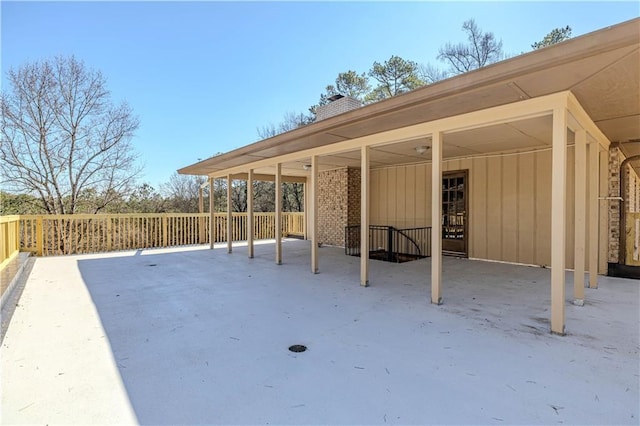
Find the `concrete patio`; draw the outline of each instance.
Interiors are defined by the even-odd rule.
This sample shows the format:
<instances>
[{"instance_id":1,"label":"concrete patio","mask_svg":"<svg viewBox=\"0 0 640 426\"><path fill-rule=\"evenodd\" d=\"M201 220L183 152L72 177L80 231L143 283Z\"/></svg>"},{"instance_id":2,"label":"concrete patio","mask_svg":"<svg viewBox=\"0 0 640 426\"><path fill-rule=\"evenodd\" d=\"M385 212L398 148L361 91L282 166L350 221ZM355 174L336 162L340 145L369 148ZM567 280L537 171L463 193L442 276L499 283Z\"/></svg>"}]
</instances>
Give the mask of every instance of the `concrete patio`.
<instances>
[{"instance_id":1,"label":"concrete patio","mask_svg":"<svg viewBox=\"0 0 640 426\"><path fill-rule=\"evenodd\" d=\"M201 247L42 258L36 260L1 347L2 424L507 424L639 424L639 282L601 276L598 290L586 290L585 307L571 305L572 273L567 273L566 337L549 334L550 271L546 269L444 257L443 272L443 306L429 304L429 259L400 264L371 261L370 288L359 287L359 259L345 256L342 248L320 248L320 274L310 274L308 241L287 240L283 245L283 265L274 265L274 244L256 244L256 258L247 260L245 247L236 247L233 254ZM292 353L287 348L295 343L308 346L306 353Z\"/></svg>"}]
</instances>

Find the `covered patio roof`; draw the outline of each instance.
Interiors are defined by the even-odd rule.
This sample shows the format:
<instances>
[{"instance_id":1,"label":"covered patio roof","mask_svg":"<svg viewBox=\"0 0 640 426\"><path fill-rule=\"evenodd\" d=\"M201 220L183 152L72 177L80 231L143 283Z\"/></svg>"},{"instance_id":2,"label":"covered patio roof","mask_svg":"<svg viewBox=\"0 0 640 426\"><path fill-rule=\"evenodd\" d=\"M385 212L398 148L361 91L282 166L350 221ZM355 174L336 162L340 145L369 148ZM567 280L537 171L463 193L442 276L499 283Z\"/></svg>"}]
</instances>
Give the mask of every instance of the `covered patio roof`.
<instances>
[{"instance_id":1,"label":"covered patio roof","mask_svg":"<svg viewBox=\"0 0 640 426\"><path fill-rule=\"evenodd\" d=\"M178 170L182 174L208 175L213 177L224 176L231 170L246 170L255 162L263 165L254 169L257 174L274 175L274 168L263 161L285 156L290 160L281 162L284 176L306 176L303 166L309 157L291 159L291 154L320 147L339 146L341 142L477 111L569 90L608 141L620 142L626 155L640 153L640 65L640 19L635 19L552 46L531 52L376 103L275 136L196 163ZM443 158L467 157L484 153L547 148L551 145L551 117L529 117L523 119L472 128L447 135ZM430 144L429 136L404 141L390 148L371 146L371 167L419 162L429 158L415 153L415 146ZM320 170L347 166L360 167L360 153L341 150L335 153L328 152L319 158Z\"/></svg>"},{"instance_id":2,"label":"covered patio roof","mask_svg":"<svg viewBox=\"0 0 640 426\"><path fill-rule=\"evenodd\" d=\"M640 138L640 20L636 19L562 43L532 52L383 101L311 124L180 169L180 173L208 175L210 180L221 177L231 180L246 177L250 182L258 175L275 175L277 200L282 198L279 191L284 176L300 176L308 179L310 197L307 212L312 243L311 272L318 273L318 177L320 171L352 165L361 169L360 201L361 253L369 253L370 188L369 170L376 167L431 161L431 218L442 217L441 189L444 160L496 153L530 152L543 149L552 151L550 198L551 286L551 332L565 334L565 297L567 182L567 145L576 145L571 161L575 164L575 227L574 304L584 304L585 254L588 241L589 287L597 287L598 255L598 220L591 220L586 224L586 210L591 218L599 218L600 149L607 149L612 141L632 145ZM442 304L442 228L432 225L431 303ZM360 285L367 286L369 282L369 258L362 255ZM248 185L248 228L252 230L252 185ZM282 263L281 238L276 235L276 263ZM417 154L415 147L431 145L430 157ZM280 228L280 203L276 203L276 229ZM249 233L249 257L253 257L253 236ZM227 235L231 235L231 215L228 211ZM231 205L231 185L227 186L227 199ZM229 238L227 248L232 252L232 242Z\"/></svg>"}]
</instances>

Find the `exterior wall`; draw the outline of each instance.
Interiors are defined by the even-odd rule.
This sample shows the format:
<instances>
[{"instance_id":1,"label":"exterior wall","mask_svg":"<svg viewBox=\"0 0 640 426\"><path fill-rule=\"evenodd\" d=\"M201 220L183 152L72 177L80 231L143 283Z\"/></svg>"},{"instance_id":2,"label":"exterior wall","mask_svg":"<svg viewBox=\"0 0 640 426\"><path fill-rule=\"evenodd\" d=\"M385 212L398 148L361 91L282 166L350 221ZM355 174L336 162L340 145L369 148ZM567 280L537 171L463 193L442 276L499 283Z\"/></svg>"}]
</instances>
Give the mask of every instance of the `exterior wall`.
<instances>
[{"instance_id":1,"label":"exterior wall","mask_svg":"<svg viewBox=\"0 0 640 426\"><path fill-rule=\"evenodd\" d=\"M620 201L613 198L620 196L620 187L619 170L621 162L625 159L617 145L612 144L609 150L608 165L608 195L610 199L608 201L608 262L613 263L617 263L619 254L619 238L620 216L619 211L620 205Z\"/></svg>"},{"instance_id":2,"label":"exterior wall","mask_svg":"<svg viewBox=\"0 0 640 426\"><path fill-rule=\"evenodd\" d=\"M469 169L469 239L468 244L470 257L528 264L550 265L551 201L551 150L533 153L444 161L443 171ZM418 164L376 169L371 169L371 224L388 225L403 227L431 225L431 163ZM574 209L574 180L573 147L568 148L567 185L567 268L573 267ZM600 262L601 273L606 270L606 262Z\"/></svg>"},{"instance_id":3,"label":"exterior wall","mask_svg":"<svg viewBox=\"0 0 640 426\"><path fill-rule=\"evenodd\" d=\"M635 213L640 211L640 179L634 171L631 166L627 166L624 171L627 185L620 195L620 165L625 160L625 156L619 148L617 144L612 144L609 150L608 157L608 193L609 199L607 203L608 219L608 251L607 260L611 263L618 263L620 251L620 226L621 222L620 213L620 203L624 201L624 207L626 212ZM627 243L635 239L635 229L630 229L627 222ZM622 194L623 201L616 199Z\"/></svg>"},{"instance_id":4,"label":"exterior wall","mask_svg":"<svg viewBox=\"0 0 640 426\"><path fill-rule=\"evenodd\" d=\"M637 213L640 212L640 179L631 166L627 165L624 170L626 186L622 192L623 201L610 199L610 205L615 207L610 207L609 211L612 218L609 224L609 262L616 263L619 261L620 237L619 227L622 220L619 214L619 206L622 201L624 204L626 227L626 234L625 238L626 248L626 255L624 261L625 265L640 265L640 240L638 230L640 223L636 224L636 220L640 217ZM617 147L613 146L610 150L609 154L610 162L610 197L618 197L620 184L619 179L619 167L625 157Z\"/></svg>"},{"instance_id":5,"label":"exterior wall","mask_svg":"<svg viewBox=\"0 0 640 426\"><path fill-rule=\"evenodd\" d=\"M318 174L318 233L319 231L318 242L323 244L335 246L344 247L344 240L345 226L358 224L360 220L360 170L352 168L343 168L327 171L323 171Z\"/></svg>"},{"instance_id":6,"label":"exterior wall","mask_svg":"<svg viewBox=\"0 0 640 426\"><path fill-rule=\"evenodd\" d=\"M360 224L361 220L361 170L356 168L348 168L348 177L347 175L348 182L347 186L348 193L347 202L348 200L347 219L347 225L356 225Z\"/></svg>"}]
</instances>

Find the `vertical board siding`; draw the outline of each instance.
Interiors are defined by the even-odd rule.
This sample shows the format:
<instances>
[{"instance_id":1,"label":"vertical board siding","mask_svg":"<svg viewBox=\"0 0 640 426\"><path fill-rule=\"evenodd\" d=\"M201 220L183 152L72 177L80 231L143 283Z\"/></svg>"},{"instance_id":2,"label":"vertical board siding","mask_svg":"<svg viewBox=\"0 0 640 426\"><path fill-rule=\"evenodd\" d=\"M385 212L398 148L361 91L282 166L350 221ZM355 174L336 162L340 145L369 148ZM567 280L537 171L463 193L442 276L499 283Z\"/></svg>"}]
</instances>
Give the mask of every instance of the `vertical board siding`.
<instances>
[{"instance_id":1,"label":"vertical board siding","mask_svg":"<svg viewBox=\"0 0 640 426\"><path fill-rule=\"evenodd\" d=\"M400 186L405 184L403 181L399 185L396 178L397 176L397 168L390 168L387 172L387 184L389 189L392 189L388 194L389 199L387 205L387 225L396 226L397 224L397 193Z\"/></svg>"},{"instance_id":2,"label":"vertical board siding","mask_svg":"<svg viewBox=\"0 0 640 426\"><path fill-rule=\"evenodd\" d=\"M502 232L504 224L502 220L502 183L503 178L502 171L502 157L492 157L487 159L487 175L486 194L488 207L487 210L487 258L494 260L502 260Z\"/></svg>"},{"instance_id":3,"label":"vertical board siding","mask_svg":"<svg viewBox=\"0 0 640 426\"><path fill-rule=\"evenodd\" d=\"M535 167L535 154L523 154L518 157L518 185L517 189L518 203L518 235L517 262L533 264L535 249L535 240L533 237L533 230L535 230L535 201L534 197Z\"/></svg>"},{"instance_id":4,"label":"vertical board siding","mask_svg":"<svg viewBox=\"0 0 640 426\"><path fill-rule=\"evenodd\" d=\"M443 163L443 171L468 170L469 226L468 244L470 257L528 264L550 265L551 162L551 151L540 152L450 160ZM371 223L378 225L405 226L431 226L431 163L371 169L371 186L372 196ZM567 267L573 267L574 208L574 147L568 147L567 189Z\"/></svg>"},{"instance_id":5,"label":"vertical board siding","mask_svg":"<svg viewBox=\"0 0 640 426\"><path fill-rule=\"evenodd\" d=\"M535 227L528 233L530 237L535 239L535 253L531 263L539 265L549 266L551 262L551 182L552 175L551 169L551 151L535 153L536 167L534 171L535 177L534 208L535 206Z\"/></svg>"},{"instance_id":6,"label":"vertical board siding","mask_svg":"<svg viewBox=\"0 0 640 426\"><path fill-rule=\"evenodd\" d=\"M488 202L486 194L487 188L487 163L485 158L473 158L470 173L470 186L471 192L470 196L473 201L473 205L470 209L470 223L469 232L474 234L473 244L470 245L469 257L488 258L487 241L487 216Z\"/></svg>"},{"instance_id":7,"label":"vertical board siding","mask_svg":"<svg viewBox=\"0 0 640 426\"><path fill-rule=\"evenodd\" d=\"M427 226L427 215L430 215L429 210L429 204L427 203L427 199L430 195L425 190L421 189L421 185L425 185L427 181L426 175L427 171L425 165L414 165L414 174L415 184L414 188L415 194L415 203L414 205L416 221L414 227L422 227Z\"/></svg>"},{"instance_id":8,"label":"vertical board siding","mask_svg":"<svg viewBox=\"0 0 640 426\"><path fill-rule=\"evenodd\" d=\"M518 157L502 159L502 198L501 202L502 212L502 249L501 260L512 262L518 262L518 228L519 208L518 185L519 178L518 167Z\"/></svg>"}]
</instances>

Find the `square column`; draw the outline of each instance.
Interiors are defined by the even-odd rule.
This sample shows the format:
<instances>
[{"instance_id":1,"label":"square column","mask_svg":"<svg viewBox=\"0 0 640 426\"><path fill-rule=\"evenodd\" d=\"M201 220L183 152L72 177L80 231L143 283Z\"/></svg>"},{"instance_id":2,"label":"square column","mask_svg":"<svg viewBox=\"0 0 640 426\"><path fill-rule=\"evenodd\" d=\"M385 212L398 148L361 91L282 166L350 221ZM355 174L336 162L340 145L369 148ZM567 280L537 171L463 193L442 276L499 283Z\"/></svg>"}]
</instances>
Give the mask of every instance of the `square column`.
<instances>
[{"instance_id":1,"label":"square column","mask_svg":"<svg viewBox=\"0 0 640 426\"><path fill-rule=\"evenodd\" d=\"M309 186L306 180L303 184L303 193L304 223L303 221L304 225L303 233L304 231L303 239L306 241L308 238L308 225L309 221L308 212L308 202L309 198L308 194Z\"/></svg>"},{"instance_id":2,"label":"square column","mask_svg":"<svg viewBox=\"0 0 640 426\"><path fill-rule=\"evenodd\" d=\"M254 214L253 197L254 199L253 190L253 169L248 170L247 185L247 217L246 226L248 249L248 257L253 259L254 255Z\"/></svg>"},{"instance_id":3,"label":"square column","mask_svg":"<svg viewBox=\"0 0 640 426\"><path fill-rule=\"evenodd\" d=\"M565 107L554 109L553 114L552 149L551 226L551 333L565 335L565 275L566 261L565 257L566 239L566 172L567 150L567 112Z\"/></svg>"},{"instance_id":4,"label":"square column","mask_svg":"<svg viewBox=\"0 0 640 426\"><path fill-rule=\"evenodd\" d=\"M599 162L599 144L595 141L591 141L589 145L589 166L591 171L589 175L589 270L589 288L594 289L598 287L598 270L599 226L599 177L600 173Z\"/></svg>"},{"instance_id":5,"label":"square column","mask_svg":"<svg viewBox=\"0 0 640 426\"><path fill-rule=\"evenodd\" d=\"M199 244L204 244L205 240L205 216L198 216L198 235L199 233L198 240ZM198 187L198 213L202 214L205 212L204 207L203 186Z\"/></svg>"},{"instance_id":6,"label":"square column","mask_svg":"<svg viewBox=\"0 0 640 426\"><path fill-rule=\"evenodd\" d=\"M214 193L214 179L209 177L209 188L210 192L209 197L209 206L210 214L209 229L210 249L214 248L216 237L215 215L214 200L215 200Z\"/></svg>"},{"instance_id":7,"label":"square column","mask_svg":"<svg viewBox=\"0 0 640 426\"><path fill-rule=\"evenodd\" d=\"M315 155L311 157L311 193L310 202L311 206L309 214L311 223L310 232L311 230L311 270L313 274L318 273L318 228L317 224L318 214L318 156Z\"/></svg>"},{"instance_id":8,"label":"square column","mask_svg":"<svg viewBox=\"0 0 640 426\"><path fill-rule=\"evenodd\" d=\"M227 247L228 253L232 253L232 240L233 242L232 233L232 178L230 174L227 177L227 237Z\"/></svg>"},{"instance_id":9,"label":"square column","mask_svg":"<svg viewBox=\"0 0 640 426\"><path fill-rule=\"evenodd\" d=\"M587 138L585 129L580 129L575 132L575 217L574 266L574 304L582 307L584 303L585 271L586 222L586 217L587 205L586 200L587 178Z\"/></svg>"},{"instance_id":10,"label":"square column","mask_svg":"<svg viewBox=\"0 0 640 426\"><path fill-rule=\"evenodd\" d=\"M367 145L361 148L361 219L360 240L360 284L365 287L368 286L369 280L369 203L370 187L369 183L370 167L370 149Z\"/></svg>"},{"instance_id":11,"label":"square column","mask_svg":"<svg viewBox=\"0 0 640 426\"><path fill-rule=\"evenodd\" d=\"M276 163L275 188L275 225L276 257L275 261L278 266L282 263L282 186L281 167L281 163Z\"/></svg>"},{"instance_id":12,"label":"square column","mask_svg":"<svg viewBox=\"0 0 640 426\"><path fill-rule=\"evenodd\" d=\"M439 305L442 304L441 288L442 268L442 227L441 223L442 213L442 141L442 132L434 132L432 136L432 217L431 221L432 225L431 234L432 239L431 276L431 303Z\"/></svg>"}]
</instances>

